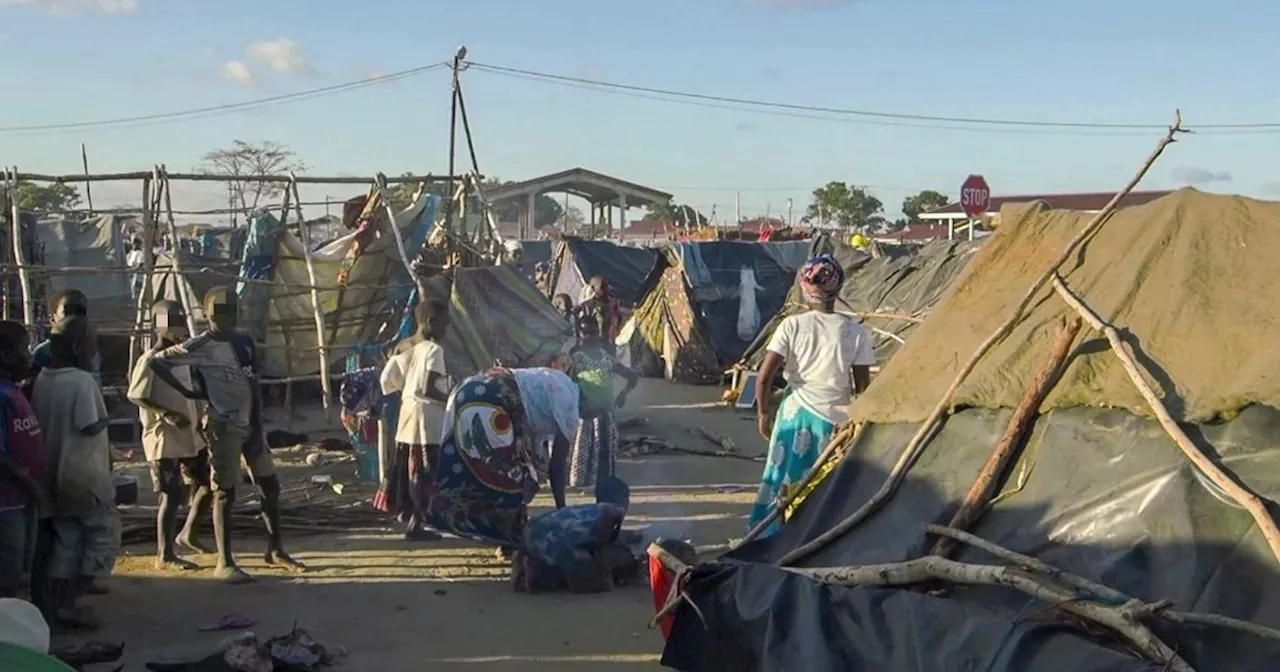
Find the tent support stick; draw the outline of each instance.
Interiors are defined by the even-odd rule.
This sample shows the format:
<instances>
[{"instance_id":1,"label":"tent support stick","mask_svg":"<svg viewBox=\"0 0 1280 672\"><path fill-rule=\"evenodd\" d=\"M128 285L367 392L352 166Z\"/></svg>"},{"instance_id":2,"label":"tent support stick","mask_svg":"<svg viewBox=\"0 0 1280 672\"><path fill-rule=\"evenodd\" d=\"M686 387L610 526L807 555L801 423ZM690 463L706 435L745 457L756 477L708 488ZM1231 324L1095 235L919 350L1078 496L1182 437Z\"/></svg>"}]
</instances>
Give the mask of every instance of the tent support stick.
<instances>
[{"instance_id":1,"label":"tent support stick","mask_svg":"<svg viewBox=\"0 0 1280 672\"><path fill-rule=\"evenodd\" d=\"M31 285L24 254L21 230L20 206L18 200L18 183L16 179L10 185L10 207L11 229L10 234L15 265L16 264L22 299L24 323L31 329L35 324ZM12 170L14 175L19 174L16 165Z\"/></svg>"},{"instance_id":2,"label":"tent support stick","mask_svg":"<svg viewBox=\"0 0 1280 672\"><path fill-rule=\"evenodd\" d=\"M130 339L130 362L136 361L149 339L149 312L148 297L150 293L152 269L154 265L153 242L152 196L153 188L159 188L151 177L142 179L142 240L143 262L142 269L133 271L143 273L143 281L136 298L135 332ZM131 288L134 281L131 276L129 280Z\"/></svg>"},{"instance_id":3,"label":"tent support stick","mask_svg":"<svg viewBox=\"0 0 1280 672\"><path fill-rule=\"evenodd\" d=\"M185 312L188 332L193 335L197 333L195 320L188 291L189 287L180 261L181 251L180 240L173 211L169 180L166 166L160 165L159 170L160 180L158 188L162 191L168 231L172 246L170 252L172 259L172 271L177 277L177 290L180 300L180 304Z\"/></svg>"},{"instance_id":4,"label":"tent support stick","mask_svg":"<svg viewBox=\"0 0 1280 672\"><path fill-rule=\"evenodd\" d=\"M1049 353L1042 366L1027 388L1010 418L1002 438L988 458L949 524L952 529L966 530L986 512L995 489L1019 451L1024 437L1033 425L1041 403L1056 383L1073 343L1081 328L1080 319L1069 319L1060 323L1056 329ZM934 546L932 554L945 558L949 556L955 545L954 539L943 537Z\"/></svg>"},{"instance_id":5,"label":"tent support stick","mask_svg":"<svg viewBox=\"0 0 1280 672\"><path fill-rule=\"evenodd\" d=\"M1194 466L1250 514L1276 559L1280 561L1280 528L1270 513L1264 500L1230 475L1216 462L1208 457L1186 434L1145 379L1139 366L1113 327L1105 322L1065 285L1060 275L1054 273L1053 286L1061 298L1096 330L1104 335L1135 386L1151 408L1158 421L1179 449Z\"/></svg>"},{"instance_id":6,"label":"tent support stick","mask_svg":"<svg viewBox=\"0 0 1280 672\"><path fill-rule=\"evenodd\" d=\"M320 368L320 377L323 395L323 407L328 417L332 400L332 394L329 368L328 349L326 345L325 326L321 300L317 285L317 279L313 254L309 240L303 239L304 256L308 274L313 315L316 326L318 353ZM295 202L300 203L300 199L296 179L291 179L289 189ZM291 171L290 178L295 177Z\"/></svg>"},{"instance_id":7,"label":"tent support stick","mask_svg":"<svg viewBox=\"0 0 1280 672\"><path fill-rule=\"evenodd\" d=\"M388 219L388 223L402 263L414 282L420 302L425 301L427 296L424 284L419 274L416 270L408 255L402 234L397 223L386 186L387 185L386 176L380 173L375 176L375 193L374 197L380 199Z\"/></svg>"},{"instance_id":8,"label":"tent support stick","mask_svg":"<svg viewBox=\"0 0 1280 672\"><path fill-rule=\"evenodd\" d=\"M1120 604L1138 602L1132 597L1110 587L1054 567L1035 558L1017 553L970 533L938 525L925 525L925 531L930 534L950 539L983 551L995 557L1017 566L1052 577L1056 582L1093 595L1105 602ZM1214 614L1172 611L1172 602L1160 601L1139 609L1138 614L1155 618L1162 618L1181 624L1213 625L1248 633L1263 638L1280 641L1280 630L1225 616Z\"/></svg>"},{"instance_id":9,"label":"tent support stick","mask_svg":"<svg viewBox=\"0 0 1280 672\"><path fill-rule=\"evenodd\" d=\"M282 325L281 332L286 348L285 361L286 379L284 383L284 407L287 414L287 427L289 431L293 430L295 422L294 405L294 381L295 371L293 363L295 354L300 351L294 347L290 328ZM292 192L291 186L283 190L281 207L280 224L280 230L287 230L287 222L290 213ZM298 238L306 246L310 246L310 239L299 207ZM277 278L281 281L287 293L291 296L295 293L285 278L285 274L277 274Z\"/></svg>"},{"instance_id":10,"label":"tent support stick","mask_svg":"<svg viewBox=\"0 0 1280 672\"><path fill-rule=\"evenodd\" d=\"M1181 127L1181 115L1179 110L1174 122L1149 156L1128 182L1064 248L1060 254L1027 291L1003 323L996 328L959 370L950 386L904 449L882 486L862 507L818 537L786 554L778 562L778 566L785 566L801 560L842 536L880 508L894 493L908 471L923 451L947 410L960 386L988 351L1004 339L1021 318L1025 310L1066 260L1107 221L1123 199L1137 186L1167 147L1175 142L1175 136L1186 131Z\"/></svg>"}]
</instances>

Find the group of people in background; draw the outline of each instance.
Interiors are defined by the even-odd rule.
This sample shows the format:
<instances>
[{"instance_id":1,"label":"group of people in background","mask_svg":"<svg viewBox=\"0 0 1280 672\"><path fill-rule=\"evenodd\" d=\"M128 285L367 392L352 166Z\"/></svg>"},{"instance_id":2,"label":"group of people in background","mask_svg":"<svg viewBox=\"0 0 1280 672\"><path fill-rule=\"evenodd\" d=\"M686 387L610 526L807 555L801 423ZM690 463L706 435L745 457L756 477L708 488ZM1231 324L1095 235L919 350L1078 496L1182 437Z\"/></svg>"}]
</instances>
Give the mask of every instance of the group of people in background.
<instances>
[{"instance_id":1,"label":"group of people in background","mask_svg":"<svg viewBox=\"0 0 1280 672\"><path fill-rule=\"evenodd\" d=\"M0 321L0 597L15 597L24 591L53 628L96 629L101 621L83 598L108 592L99 580L111 574L120 552L121 525L108 429L110 418L101 385L101 360L84 293L68 289L51 301L48 339L31 349L31 328L15 321ZM152 308L155 344L132 365L127 398L139 407L143 445L159 500L156 567L175 571L198 568L180 552L209 553L199 538L199 527L212 508L218 575L232 584L253 581L235 564L230 545L230 514L243 463L262 494L262 516L269 534L265 561L297 570L305 569L283 550L279 520L279 485L265 441L257 373L258 362L251 337L236 331L237 300L233 290L215 287L203 302L210 328L190 338L187 316L178 302L158 301ZM190 507L183 526L178 528L179 508L185 502Z\"/></svg>"}]
</instances>

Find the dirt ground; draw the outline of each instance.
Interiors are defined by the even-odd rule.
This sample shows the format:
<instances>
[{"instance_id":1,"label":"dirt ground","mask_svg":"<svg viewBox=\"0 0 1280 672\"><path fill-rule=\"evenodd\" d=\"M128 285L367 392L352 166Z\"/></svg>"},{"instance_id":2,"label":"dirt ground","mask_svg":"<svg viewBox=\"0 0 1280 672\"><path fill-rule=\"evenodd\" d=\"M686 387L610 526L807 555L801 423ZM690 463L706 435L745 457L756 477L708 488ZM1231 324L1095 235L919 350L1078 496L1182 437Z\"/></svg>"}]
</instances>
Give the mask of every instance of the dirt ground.
<instances>
[{"instance_id":1,"label":"dirt ground","mask_svg":"<svg viewBox=\"0 0 1280 672\"><path fill-rule=\"evenodd\" d=\"M662 637L645 627L654 609L646 586L625 587L604 595L516 594L509 588L507 567L494 557L492 549L454 539L424 544L408 544L389 525L383 532L290 537L290 550L311 568L306 575L293 576L265 568L258 556L264 546L262 538L240 533L235 543L244 567L261 579L256 585L237 587L222 586L205 570L181 574L159 573L152 568L153 545L131 546L110 581L111 595L89 598L110 625L94 639L126 642L125 671L142 670L144 662L187 658L207 652L228 633L200 633L201 625L235 613L258 621L252 630L264 638L286 633L296 622L323 642L342 645L350 654L338 669L355 671L428 669L470 671L657 670ZM742 535L762 463L743 459L664 454L620 460L619 473L632 487L632 507L626 526L708 546ZM677 447L701 451L718 449L699 432L700 428L730 439L742 455L760 455L764 448L749 414L718 405L719 389L644 380L620 418L646 418L647 423L625 432L661 436ZM311 477L305 468L281 469L286 488ZM367 497L373 486L361 484L346 495ZM550 505L549 496L539 495L534 514ZM335 480L354 465L334 465ZM203 566L212 566L213 556L193 556ZM578 493L569 503L589 501Z\"/></svg>"}]
</instances>

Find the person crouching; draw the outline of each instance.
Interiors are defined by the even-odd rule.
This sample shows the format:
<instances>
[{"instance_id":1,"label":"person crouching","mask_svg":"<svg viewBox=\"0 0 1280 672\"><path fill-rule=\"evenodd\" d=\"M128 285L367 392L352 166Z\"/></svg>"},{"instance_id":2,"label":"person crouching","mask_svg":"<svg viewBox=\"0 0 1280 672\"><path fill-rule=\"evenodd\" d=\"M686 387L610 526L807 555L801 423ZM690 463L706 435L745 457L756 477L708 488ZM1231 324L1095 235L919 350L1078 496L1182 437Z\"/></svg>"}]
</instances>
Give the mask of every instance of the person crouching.
<instances>
[{"instance_id":1,"label":"person crouching","mask_svg":"<svg viewBox=\"0 0 1280 672\"><path fill-rule=\"evenodd\" d=\"M107 427L109 418L101 391L92 371L97 357L96 336L86 316L74 315L56 322L50 336L51 362L36 378L32 393L32 405L45 438L47 462L46 490L51 494L53 513L47 527L50 534L40 600L50 622L66 628L97 629L102 623L87 607L78 607L78 601L95 579L112 573L120 550L121 519L115 505L115 487L111 471Z\"/></svg>"}]
</instances>

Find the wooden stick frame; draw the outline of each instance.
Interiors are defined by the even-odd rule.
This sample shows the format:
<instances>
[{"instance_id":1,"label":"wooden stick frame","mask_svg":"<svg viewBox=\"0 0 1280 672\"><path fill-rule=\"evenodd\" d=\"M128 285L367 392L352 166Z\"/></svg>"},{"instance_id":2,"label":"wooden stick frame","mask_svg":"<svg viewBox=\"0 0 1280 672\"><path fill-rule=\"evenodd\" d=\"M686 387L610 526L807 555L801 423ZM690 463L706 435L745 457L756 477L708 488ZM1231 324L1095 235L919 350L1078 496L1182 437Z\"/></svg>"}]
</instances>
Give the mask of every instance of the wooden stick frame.
<instances>
[{"instance_id":1,"label":"wooden stick frame","mask_svg":"<svg viewBox=\"0 0 1280 672\"><path fill-rule=\"evenodd\" d=\"M323 407L328 416L332 402L332 389L329 366L328 349L326 343L326 330L320 295L317 286L317 278L314 260L309 239L301 239L310 286L310 294L317 338L317 350L320 368L320 379L323 395ZM300 203L296 179L287 187L295 203ZM300 224L303 220L300 204L295 207Z\"/></svg>"}]
</instances>

